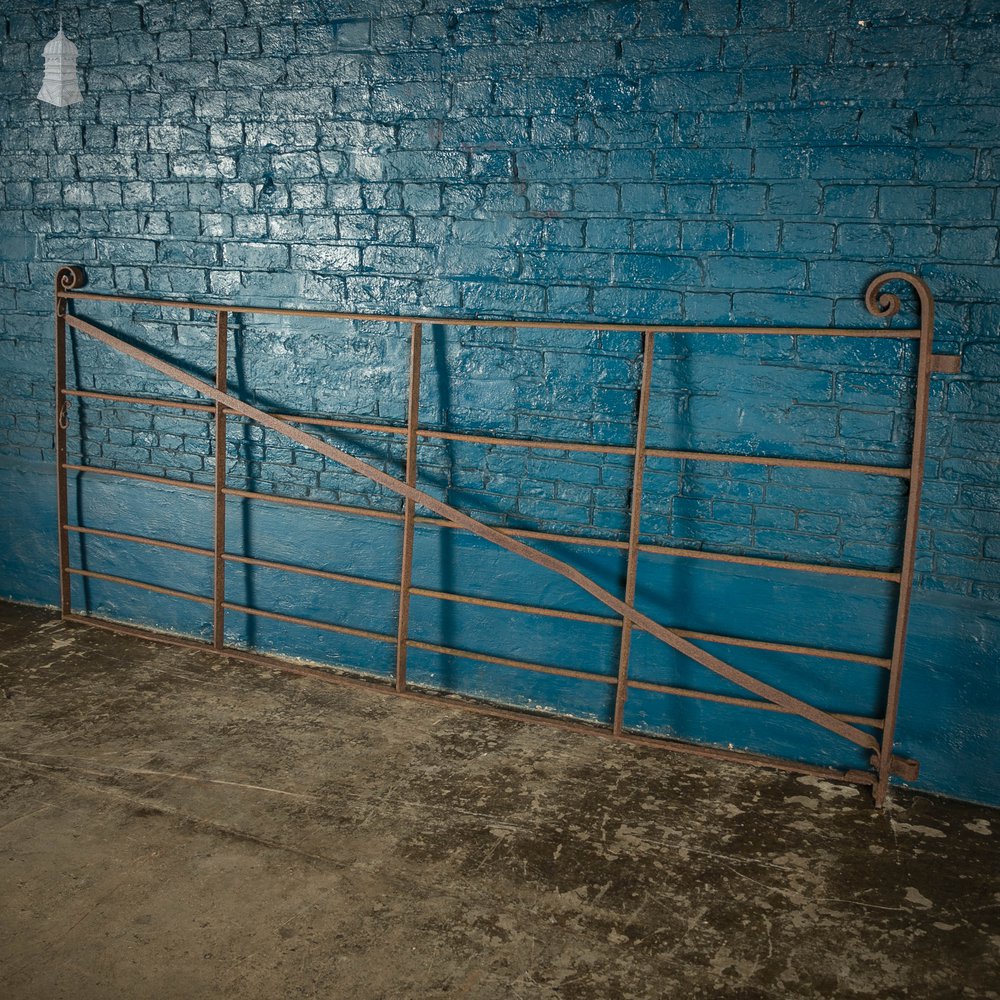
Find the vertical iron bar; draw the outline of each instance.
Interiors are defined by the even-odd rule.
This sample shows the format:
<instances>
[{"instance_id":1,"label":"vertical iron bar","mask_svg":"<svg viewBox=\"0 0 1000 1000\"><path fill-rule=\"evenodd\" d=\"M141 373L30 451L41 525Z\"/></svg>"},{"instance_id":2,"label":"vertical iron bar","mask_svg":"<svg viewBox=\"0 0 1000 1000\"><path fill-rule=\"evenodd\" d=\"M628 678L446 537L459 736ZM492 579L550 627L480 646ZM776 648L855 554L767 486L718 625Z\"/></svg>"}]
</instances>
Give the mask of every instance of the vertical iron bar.
<instances>
[{"instance_id":1,"label":"vertical iron bar","mask_svg":"<svg viewBox=\"0 0 1000 1000\"><path fill-rule=\"evenodd\" d=\"M874 790L875 805L880 808L884 804L892 768L893 748L912 588L919 524L921 490L924 471L932 354L934 315L934 301L927 286L918 279L907 277L917 294L921 306L918 368L916 384L911 466L898 599L885 713L878 764L878 781Z\"/></svg>"},{"instance_id":2,"label":"vertical iron bar","mask_svg":"<svg viewBox=\"0 0 1000 1000\"><path fill-rule=\"evenodd\" d=\"M226 511L226 409L220 402L215 403L215 469L214 492L214 571L213 598L213 646L220 650L224 647L225 581ZM216 388L224 392L228 391L228 313L220 310L217 314L216 333Z\"/></svg>"},{"instance_id":3,"label":"vertical iron bar","mask_svg":"<svg viewBox=\"0 0 1000 1000\"><path fill-rule=\"evenodd\" d=\"M649 402L655 335L652 331L644 331L642 366L638 396L638 409L631 500L626 584L624 600L629 607L633 606L635 597L640 531L644 470L645 471ZM632 632L632 622L623 620L613 721L614 735L620 735L622 731L624 710L628 687L628 674Z\"/></svg>"},{"instance_id":4,"label":"vertical iron bar","mask_svg":"<svg viewBox=\"0 0 1000 1000\"><path fill-rule=\"evenodd\" d=\"M397 635L396 668L396 690L402 693L406 688L407 648L413 548L415 505L413 500L406 499L404 509L403 542ZM410 361L405 470L405 483L411 487L417 484L417 455L421 349L422 341L422 323L414 323L412 327Z\"/></svg>"},{"instance_id":5,"label":"vertical iron bar","mask_svg":"<svg viewBox=\"0 0 1000 1000\"><path fill-rule=\"evenodd\" d=\"M60 605L61 616L71 613L71 582L69 572L69 548L67 527L68 495L66 462L67 458L66 432L69 400L66 394L66 326L65 317L69 300L60 297L60 277L64 274L61 269L56 277L55 290L55 424L58 534Z\"/></svg>"}]
</instances>

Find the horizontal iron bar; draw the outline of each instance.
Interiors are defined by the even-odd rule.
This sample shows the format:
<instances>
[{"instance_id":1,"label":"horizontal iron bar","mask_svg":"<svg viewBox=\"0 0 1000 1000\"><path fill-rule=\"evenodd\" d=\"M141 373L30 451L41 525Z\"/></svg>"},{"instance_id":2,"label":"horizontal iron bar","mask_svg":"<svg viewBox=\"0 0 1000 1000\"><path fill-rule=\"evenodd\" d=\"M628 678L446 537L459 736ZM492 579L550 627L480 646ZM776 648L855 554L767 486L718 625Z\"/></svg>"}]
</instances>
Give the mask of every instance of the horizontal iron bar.
<instances>
[{"instance_id":1,"label":"horizontal iron bar","mask_svg":"<svg viewBox=\"0 0 1000 1000\"><path fill-rule=\"evenodd\" d=\"M911 469L897 467L812 459L649 447L645 449L646 456L683 460L800 468L909 478ZM627 446L568 441L556 439L532 439L505 437L428 429L418 429L417 436L424 439L447 440L498 446L585 453L635 455L635 446ZM273 412L269 415L290 423L330 427L338 429L378 432L405 436L406 428L401 426Z\"/></svg>"},{"instance_id":2,"label":"horizontal iron bar","mask_svg":"<svg viewBox=\"0 0 1000 1000\"><path fill-rule=\"evenodd\" d=\"M677 632L685 637L710 642L717 642L722 644L799 655L804 655L841 661L862 663L888 669L891 663L891 659L876 656L822 648L741 638L706 632L677 628Z\"/></svg>"},{"instance_id":3,"label":"horizontal iron bar","mask_svg":"<svg viewBox=\"0 0 1000 1000\"><path fill-rule=\"evenodd\" d=\"M848 713L835 713L836 717L840 718L847 722L851 722L855 724L881 730L884 729L885 723L884 719L847 714Z\"/></svg>"},{"instance_id":4,"label":"horizontal iron bar","mask_svg":"<svg viewBox=\"0 0 1000 1000\"><path fill-rule=\"evenodd\" d=\"M257 501L277 503L307 508L326 510L351 516L366 517L402 523L404 516L400 513L326 502L304 499L230 488L226 488L223 492L228 496L235 496ZM497 532L514 537L523 537L555 541L594 547L627 548L626 543L613 540L580 536L575 536L522 529L496 528ZM415 522L439 527L452 528L457 526L438 517L419 516L414 518Z\"/></svg>"},{"instance_id":5,"label":"horizontal iron bar","mask_svg":"<svg viewBox=\"0 0 1000 1000\"><path fill-rule=\"evenodd\" d=\"M736 697L668 685L660 683L635 680L628 680L628 688L706 701L734 706L792 715L796 714L781 706L766 701ZM840 713L829 713L844 721L876 728L882 728L883 720Z\"/></svg>"},{"instance_id":6,"label":"horizontal iron bar","mask_svg":"<svg viewBox=\"0 0 1000 1000\"><path fill-rule=\"evenodd\" d=\"M562 619L587 623L606 625L612 627L621 627L621 618L555 609L513 602L482 598L419 587L411 587L411 595L459 603Z\"/></svg>"},{"instance_id":7,"label":"horizontal iron bar","mask_svg":"<svg viewBox=\"0 0 1000 1000\"><path fill-rule=\"evenodd\" d=\"M283 562L243 556L229 553L223 553L221 558L225 561L286 571L335 581L391 591L398 592L400 586L395 583L289 564Z\"/></svg>"},{"instance_id":8,"label":"horizontal iron bar","mask_svg":"<svg viewBox=\"0 0 1000 1000\"><path fill-rule=\"evenodd\" d=\"M250 607L230 602L223 602L224 609L252 616L265 618L331 632L353 636L382 642L395 643L396 636L367 630L321 622L290 615Z\"/></svg>"},{"instance_id":9,"label":"horizontal iron bar","mask_svg":"<svg viewBox=\"0 0 1000 1000\"><path fill-rule=\"evenodd\" d=\"M406 437L407 431L405 426L364 421L350 420L345 418L323 417L273 411L267 411L273 416L288 423L297 424L311 425L356 431L377 432ZM240 419L250 419L241 414L234 414Z\"/></svg>"},{"instance_id":10,"label":"horizontal iron bar","mask_svg":"<svg viewBox=\"0 0 1000 1000\"><path fill-rule=\"evenodd\" d=\"M611 445L586 442L564 441L556 439L533 439L483 435L454 431L447 431L428 428L417 428L418 438L456 441L500 446L521 447L540 450L561 450L586 453L631 455L635 452L631 446ZM339 429L378 432L406 437L407 431L405 426L356 421L337 418L328 418L276 412L268 412L272 416L289 423L329 427Z\"/></svg>"},{"instance_id":11,"label":"horizontal iron bar","mask_svg":"<svg viewBox=\"0 0 1000 1000\"><path fill-rule=\"evenodd\" d=\"M634 447L596 443L563 441L556 439L531 439L475 434L464 432L417 428L417 434L419 438L472 443L510 447L522 447L530 449L568 451L579 453L630 455L634 454Z\"/></svg>"},{"instance_id":12,"label":"horizontal iron bar","mask_svg":"<svg viewBox=\"0 0 1000 1000\"><path fill-rule=\"evenodd\" d=\"M58 290L58 298L83 301L114 302L130 305L147 305L210 312L223 312L246 315L275 315L406 324L419 323L427 325L498 328L549 329L687 334L815 336L835 336L869 338L918 339L921 330L912 328L821 328L786 326L765 327L743 326L693 326L661 324L621 324L601 322L496 319L375 314L282 307L254 307L229 304L183 301L68 290Z\"/></svg>"},{"instance_id":13,"label":"horizontal iron bar","mask_svg":"<svg viewBox=\"0 0 1000 1000\"><path fill-rule=\"evenodd\" d=\"M514 538L523 538L547 541L552 541L588 547L607 548L627 550L627 543L619 540L547 532L531 529L520 529L500 527L494 527L493 530L504 536ZM416 523L442 528L464 530L462 526L438 517L418 516L414 518Z\"/></svg>"},{"instance_id":14,"label":"horizontal iron bar","mask_svg":"<svg viewBox=\"0 0 1000 1000\"><path fill-rule=\"evenodd\" d=\"M823 574L876 579L896 583L900 582L900 573L896 571L871 570L851 567L747 556L742 556L702 550L664 546L645 543L638 546L641 552L739 564Z\"/></svg>"},{"instance_id":15,"label":"horizontal iron bar","mask_svg":"<svg viewBox=\"0 0 1000 1000\"><path fill-rule=\"evenodd\" d=\"M910 478L910 469L893 466L881 466L823 460L694 451L651 447L646 449L646 455L650 457L697 461L722 462L780 467L788 467L895 477L900 478Z\"/></svg>"},{"instance_id":16,"label":"horizontal iron bar","mask_svg":"<svg viewBox=\"0 0 1000 1000\"><path fill-rule=\"evenodd\" d=\"M330 511L352 515L392 521L402 521L402 514L327 502L269 494L231 488L226 488L222 491L224 495L248 499Z\"/></svg>"},{"instance_id":17,"label":"horizontal iron bar","mask_svg":"<svg viewBox=\"0 0 1000 1000\"><path fill-rule=\"evenodd\" d=\"M556 667L513 658L504 657L411 639L405 643L409 647L451 656L534 672L604 683L614 685L617 678L585 671Z\"/></svg>"},{"instance_id":18,"label":"horizontal iron bar","mask_svg":"<svg viewBox=\"0 0 1000 1000\"><path fill-rule=\"evenodd\" d=\"M649 447L645 450L648 457L670 459L799 468L886 476L906 479L910 477L910 468L824 460ZM418 438L432 440L447 440L496 446L581 453L634 455L634 446L609 445L553 439L531 439L472 434L463 432L428 429L417 429ZM407 432L404 426L269 411L271 416L289 423L405 436ZM215 412L215 405L191 403L160 397L145 397L77 390L66 390L67 395L107 401L191 410L210 413Z\"/></svg>"},{"instance_id":19,"label":"horizontal iron bar","mask_svg":"<svg viewBox=\"0 0 1000 1000\"><path fill-rule=\"evenodd\" d=\"M211 413L215 411L215 405L161 397L150 397L133 395L117 394L83 390L65 389L64 394L70 396L86 399L113 402L118 402L197 411Z\"/></svg>"},{"instance_id":20,"label":"horizontal iron bar","mask_svg":"<svg viewBox=\"0 0 1000 1000\"><path fill-rule=\"evenodd\" d=\"M93 578L146 590L168 596L187 600L208 605L212 604L212 599L207 597L144 582L121 576L70 567L65 571L69 574L87 578Z\"/></svg>"},{"instance_id":21,"label":"horizontal iron bar","mask_svg":"<svg viewBox=\"0 0 1000 1000\"><path fill-rule=\"evenodd\" d=\"M422 587L411 587L411 595L450 602L601 625L618 628L622 627L622 620L618 618L460 594ZM889 659L858 653L743 638L677 627L672 630L684 637L721 644L868 664L888 668ZM227 553L221 557L227 561L267 568L394 592L398 592L400 586L393 582L317 569L281 561L256 558ZM136 542L171 547L211 556L211 550L176 545L138 536L71 528L98 533Z\"/></svg>"},{"instance_id":22,"label":"horizontal iron bar","mask_svg":"<svg viewBox=\"0 0 1000 1000\"><path fill-rule=\"evenodd\" d=\"M105 468L91 465L63 464L62 468L68 471L73 471L118 477L146 482L150 482L191 489L199 491L212 492L214 487L204 484L174 479L168 477L130 472L122 470Z\"/></svg>"},{"instance_id":23,"label":"horizontal iron bar","mask_svg":"<svg viewBox=\"0 0 1000 1000\"><path fill-rule=\"evenodd\" d=\"M899 572L884 571L745 556L645 543L639 545L639 551L646 553L824 574L879 579L891 582L899 582ZM249 499L331 511L351 515L400 522L403 518L402 514L319 501L288 497L230 488L225 488L224 495ZM498 533L515 538L526 538L592 547L614 548L623 551L627 549L627 543L623 541L538 531L527 529L495 528ZM66 464L64 469L135 479L211 492L214 488L204 484L181 481L169 478L96 467ZM461 527L437 517L417 516L414 522L445 528Z\"/></svg>"},{"instance_id":24,"label":"horizontal iron bar","mask_svg":"<svg viewBox=\"0 0 1000 1000\"><path fill-rule=\"evenodd\" d=\"M62 526L66 531L132 542L193 554L209 557L213 557L213 550L149 537L76 525L67 524Z\"/></svg>"},{"instance_id":25,"label":"horizontal iron bar","mask_svg":"<svg viewBox=\"0 0 1000 1000\"><path fill-rule=\"evenodd\" d=\"M535 662L504 657L415 640L407 640L409 647L470 660L511 667L523 670L615 685L618 677L539 664ZM765 700L748 699L656 683L630 680L627 685L632 688L734 706L793 715L799 714ZM882 720L830 712L835 719L881 729Z\"/></svg>"},{"instance_id":26,"label":"horizontal iron bar","mask_svg":"<svg viewBox=\"0 0 1000 1000\"><path fill-rule=\"evenodd\" d=\"M919 761L893 754L890 759L890 773L904 781L911 782L918 780L920 768ZM879 763L877 755L873 755L872 766L878 768Z\"/></svg>"},{"instance_id":27,"label":"horizontal iron bar","mask_svg":"<svg viewBox=\"0 0 1000 1000\"><path fill-rule=\"evenodd\" d=\"M863 786L874 785L878 776L862 770L838 770L755 753L710 747L667 738L641 735L632 732L614 733L611 727L572 721L518 710L501 708L471 701L447 692L433 693L433 689L421 691L410 688L398 693L392 684L379 679L354 675L331 668L314 667L273 656L242 650L227 646L218 651L209 643L161 632L129 626L93 615L84 615L70 612L63 615L64 620L148 641L222 655L229 659L341 686L433 705L443 709L538 725L577 735L594 736L629 745L726 762L764 767L788 773L806 775Z\"/></svg>"},{"instance_id":28,"label":"horizontal iron bar","mask_svg":"<svg viewBox=\"0 0 1000 1000\"><path fill-rule=\"evenodd\" d=\"M676 627L672 630L681 636L698 640L784 653L805 655L842 661L856 662L888 668L890 664L890 659L845 651L743 638ZM413 587L410 594L428 598L523 613L620 628L623 622L620 618L543 607L527 604L475 597L425 588Z\"/></svg>"},{"instance_id":29,"label":"horizontal iron bar","mask_svg":"<svg viewBox=\"0 0 1000 1000\"><path fill-rule=\"evenodd\" d=\"M865 569L760 557L742 556L709 551L644 543L637 546L640 552L764 567L824 574L880 579L897 583L901 577L898 572ZM627 542L616 540L538 531L527 529L495 528L499 533L513 537L562 542L589 547L603 547L627 551ZM439 518L421 516L416 518L416 522L447 528L455 528L459 526Z\"/></svg>"}]
</instances>

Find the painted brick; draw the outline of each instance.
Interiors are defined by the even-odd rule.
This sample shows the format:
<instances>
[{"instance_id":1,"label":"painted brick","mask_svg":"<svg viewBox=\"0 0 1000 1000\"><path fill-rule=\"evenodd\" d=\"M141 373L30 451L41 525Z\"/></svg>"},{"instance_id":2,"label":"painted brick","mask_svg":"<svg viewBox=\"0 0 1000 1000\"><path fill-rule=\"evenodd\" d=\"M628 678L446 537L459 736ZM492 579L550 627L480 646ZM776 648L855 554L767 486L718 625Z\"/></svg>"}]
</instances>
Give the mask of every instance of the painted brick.
<instances>
[{"instance_id":1,"label":"painted brick","mask_svg":"<svg viewBox=\"0 0 1000 1000\"><path fill-rule=\"evenodd\" d=\"M747 289L800 289L806 286L806 265L798 260L777 259L759 260L731 257L706 259L707 281L715 287L733 287Z\"/></svg>"},{"instance_id":2,"label":"painted brick","mask_svg":"<svg viewBox=\"0 0 1000 1000\"><path fill-rule=\"evenodd\" d=\"M224 264L253 270L276 270L286 268L289 262L289 252L287 246L259 243L224 243L222 247Z\"/></svg>"},{"instance_id":3,"label":"painted brick","mask_svg":"<svg viewBox=\"0 0 1000 1000\"><path fill-rule=\"evenodd\" d=\"M796 223L790 222L783 225L781 232L781 246L783 250L792 253L829 253L833 248L836 230L833 224L817 223Z\"/></svg>"},{"instance_id":4,"label":"painted brick","mask_svg":"<svg viewBox=\"0 0 1000 1000\"><path fill-rule=\"evenodd\" d=\"M878 199L878 214L881 219L895 222L927 219L931 216L934 198L934 188L927 185L895 185L880 188Z\"/></svg>"},{"instance_id":5,"label":"painted brick","mask_svg":"<svg viewBox=\"0 0 1000 1000\"><path fill-rule=\"evenodd\" d=\"M839 422L839 432L842 437L863 439L867 443L882 443L890 441L892 437L893 417L891 413L845 409L840 413Z\"/></svg>"},{"instance_id":6,"label":"painted brick","mask_svg":"<svg viewBox=\"0 0 1000 1000\"><path fill-rule=\"evenodd\" d=\"M770 215L786 218L808 218L820 214L823 197L823 190L817 182L803 182L801 183L772 183L769 188L768 207Z\"/></svg>"},{"instance_id":7,"label":"painted brick","mask_svg":"<svg viewBox=\"0 0 1000 1000\"><path fill-rule=\"evenodd\" d=\"M752 252L761 253L779 250L780 230L780 224L776 221L740 221L734 223L732 227L732 247L733 251L748 253Z\"/></svg>"},{"instance_id":8,"label":"painted brick","mask_svg":"<svg viewBox=\"0 0 1000 1000\"><path fill-rule=\"evenodd\" d=\"M699 0L690 5L687 11L688 22L687 26L689 31L703 31L710 34L716 34L737 27L738 9L723 0Z\"/></svg>"},{"instance_id":9,"label":"painted brick","mask_svg":"<svg viewBox=\"0 0 1000 1000\"><path fill-rule=\"evenodd\" d=\"M625 283L630 284L690 285L702 283L702 273L700 263L692 258L646 254L622 255L616 263L616 269Z\"/></svg>"},{"instance_id":10,"label":"painted brick","mask_svg":"<svg viewBox=\"0 0 1000 1000\"><path fill-rule=\"evenodd\" d=\"M825 179L869 178L872 182L901 181L910 180L914 172L915 157L912 151L889 147L881 148L860 148L849 149L829 148L817 150L812 162L811 173L813 177Z\"/></svg>"},{"instance_id":11,"label":"painted brick","mask_svg":"<svg viewBox=\"0 0 1000 1000\"><path fill-rule=\"evenodd\" d=\"M585 241L588 248L615 250L628 250L632 244L632 225L628 220L619 218L587 219L585 230ZM665 227L667 232L666 242L660 242L648 249L664 249L672 245L669 236L670 227ZM646 249L637 245L635 249Z\"/></svg>"},{"instance_id":12,"label":"painted brick","mask_svg":"<svg viewBox=\"0 0 1000 1000\"><path fill-rule=\"evenodd\" d=\"M214 244L174 240L161 244L158 249L158 258L162 263L173 264L212 266L218 263L218 247Z\"/></svg>"},{"instance_id":13,"label":"painted brick","mask_svg":"<svg viewBox=\"0 0 1000 1000\"><path fill-rule=\"evenodd\" d=\"M626 149L618 151L612 151L608 156L606 173L608 178L614 181L646 181L653 178L653 170L654 154L648 150Z\"/></svg>"},{"instance_id":14,"label":"painted brick","mask_svg":"<svg viewBox=\"0 0 1000 1000\"><path fill-rule=\"evenodd\" d=\"M995 190L987 187L965 187L943 186L936 189L934 218L940 222L979 223L992 217Z\"/></svg>"},{"instance_id":15,"label":"painted brick","mask_svg":"<svg viewBox=\"0 0 1000 1000\"><path fill-rule=\"evenodd\" d=\"M749 177L751 170L751 152L748 148L714 149L681 149L663 150L656 155L655 176L666 181L697 181L706 177L725 178L738 178Z\"/></svg>"},{"instance_id":16,"label":"painted brick","mask_svg":"<svg viewBox=\"0 0 1000 1000\"><path fill-rule=\"evenodd\" d=\"M677 320L681 315L681 295L674 291L663 289L641 289L625 287L596 287L593 293L594 315L601 317L616 317L623 320L639 320L654 315L664 321Z\"/></svg>"},{"instance_id":17,"label":"painted brick","mask_svg":"<svg viewBox=\"0 0 1000 1000\"><path fill-rule=\"evenodd\" d=\"M621 185L621 210L627 214L659 213L665 206L665 190L663 185L648 183L635 183L629 182Z\"/></svg>"},{"instance_id":18,"label":"painted brick","mask_svg":"<svg viewBox=\"0 0 1000 1000\"><path fill-rule=\"evenodd\" d=\"M730 241L730 228L726 223L714 222L687 222L681 224L681 248L685 250L714 251L729 249Z\"/></svg>"},{"instance_id":19,"label":"painted brick","mask_svg":"<svg viewBox=\"0 0 1000 1000\"><path fill-rule=\"evenodd\" d=\"M682 144L700 146L711 145L719 142L731 144L746 136L748 119L745 111L725 112L681 112L678 116L678 134Z\"/></svg>"},{"instance_id":20,"label":"painted brick","mask_svg":"<svg viewBox=\"0 0 1000 1000\"><path fill-rule=\"evenodd\" d=\"M361 255L356 247L337 245L311 243L291 246L291 266L297 270L304 269L321 273L355 273L359 268Z\"/></svg>"},{"instance_id":21,"label":"painted brick","mask_svg":"<svg viewBox=\"0 0 1000 1000\"><path fill-rule=\"evenodd\" d=\"M853 218L874 218L877 213L877 201L878 189L872 185L829 185L824 189L823 202L824 215L828 217Z\"/></svg>"},{"instance_id":22,"label":"painted brick","mask_svg":"<svg viewBox=\"0 0 1000 1000\"><path fill-rule=\"evenodd\" d=\"M794 509L767 506L759 504L754 508L753 522L756 527L779 529L793 529L796 522L796 513Z\"/></svg>"},{"instance_id":23,"label":"painted brick","mask_svg":"<svg viewBox=\"0 0 1000 1000\"><path fill-rule=\"evenodd\" d=\"M943 149L939 147L934 147L923 150L917 160L917 176L921 181L928 182L971 181L975 169L976 155L974 149Z\"/></svg>"},{"instance_id":24,"label":"painted brick","mask_svg":"<svg viewBox=\"0 0 1000 1000\"><path fill-rule=\"evenodd\" d=\"M939 255L950 260L992 261L997 255L998 231L997 227L984 227L952 228L942 228L940 243Z\"/></svg>"},{"instance_id":25,"label":"painted brick","mask_svg":"<svg viewBox=\"0 0 1000 1000\"><path fill-rule=\"evenodd\" d=\"M958 264L929 264L924 271L925 279L933 281L941 296L963 299L992 298L1000 288L1000 270L990 265Z\"/></svg>"},{"instance_id":26,"label":"painted brick","mask_svg":"<svg viewBox=\"0 0 1000 1000\"><path fill-rule=\"evenodd\" d=\"M869 260L885 258L891 254L891 238L889 229L883 226L856 224L842 224L837 229L836 249L843 255L863 258Z\"/></svg>"},{"instance_id":27,"label":"painted brick","mask_svg":"<svg viewBox=\"0 0 1000 1000\"><path fill-rule=\"evenodd\" d=\"M921 225L895 225L892 230L894 254L897 258L913 258L924 259L937 255L939 242L939 230L935 227L928 224Z\"/></svg>"},{"instance_id":28,"label":"painted brick","mask_svg":"<svg viewBox=\"0 0 1000 1000\"><path fill-rule=\"evenodd\" d=\"M582 184L576 187L574 197L574 208L580 212L616 212L619 207L619 191L617 187L607 184Z\"/></svg>"},{"instance_id":29,"label":"painted brick","mask_svg":"<svg viewBox=\"0 0 1000 1000\"><path fill-rule=\"evenodd\" d=\"M672 183L667 186L666 191L667 210L670 215L683 219L691 215L711 215L712 209L713 187L709 184Z\"/></svg>"},{"instance_id":30,"label":"painted brick","mask_svg":"<svg viewBox=\"0 0 1000 1000\"><path fill-rule=\"evenodd\" d=\"M765 209L767 188L764 184L719 184L716 189L715 212L724 218L752 218L762 215Z\"/></svg>"}]
</instances>

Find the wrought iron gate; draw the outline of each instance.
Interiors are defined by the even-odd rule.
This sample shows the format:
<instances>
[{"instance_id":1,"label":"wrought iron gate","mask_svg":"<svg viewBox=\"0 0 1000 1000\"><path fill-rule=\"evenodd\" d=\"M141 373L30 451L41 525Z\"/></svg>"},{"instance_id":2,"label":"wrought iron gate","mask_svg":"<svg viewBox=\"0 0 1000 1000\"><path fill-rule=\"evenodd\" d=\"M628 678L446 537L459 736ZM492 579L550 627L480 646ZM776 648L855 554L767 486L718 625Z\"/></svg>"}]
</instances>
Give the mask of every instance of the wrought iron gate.
<instances>
[{"instance_id":1,"label":"wrought iron gate","mask_svg":"<svg viewBox=\"0 0 1000 1000\"><path fill-rule=\"evenodd\" d=\"M607 726L598 727L475 703L461 703L466 709L490 715L531 720L639 744L811 773L871 786L877 805L883 803L891 774L914 780L917 763L892 754L915 559L931 373L957 372L959 357L932 354L934 311L932 296L922 280L897 270L880 275L868 287L864 300L870 314L884 320L900 312L900 298L883 290L889 282L904 281L915 291L919 308L919 327L875 329L648 325L387 316L265 307L258 308L86 292L83 270L64 266L56 275L55 320L59 549L62 616L66 619L225 654L339 682L371 686L371 682L233 648L225 643L224 620L227 610L394 644L396 694L443 703L440 697L407 684L407 653L416 648L504 666L614 685L614 710ZM744 334L911 339L918 349L913 438L908 467L648 447L647 440L653 350L657 334ZM421 342L426 324L478 327L638 331L643 339L634 445L622 446L477 435L419 427ZM892 477L908 482L901 565L891 572L647 544L640 539L645 464L650 457L779 466ZM638 559L641 552L886 581L898 586L892 652L888 657L666 627L635 608ZM231 314L265 314L398 323L410 328L409 391L405 426L267 412L231 394L226 373ZM624 454L632 459L628 540L620 542L566 534L489 526L417 487L418 441L424 437L520 447ZM233 496L402 520L403 546L398 585L226 552L226 498ZM870 753L871 769L840 771L787 760L639 735L624 729L624 707L629 690L644 690L796 715ZM213 416L216 460L214 486L67 461L68 403L75 397L111 404L124 403L198 410ZM567 669L420 641L410 636L409 615L412 595L583 622L595 621L621 628L617 675ZM466 531L573 582L614 614L602 616L416 587L412 581L414 529L419 523ZM222 453L230 414L250 420L361 475L404 499L402 515L228 488ZM212 493L214 506L214 548L68 523L68 476L69 472L130 478ZM234 603L226 599L226 567L230 562L261 566L391 590L398 594L398 623L394 635L327 623ZM699 641L864 663L888 672L883 713L878 719L827 712L732 665L695 644ZM215 382L204 381L70 312L70 302L87 300L207 311L215 315ZM94 578L199 602L212 609L213 644L131 628L72 610L72 577ZM71 565L69 538L75 532L175 550L211 559L215 571L212 598ZM67 328L87 336L194 391L211 402L129 395L67 387ZM631 642L635 629L649 635L756 697L739 698L629 678ZM610 546L626 553L625 594L616 595L571 565L528 544L531 539ZM349 431L362 430L397 435L405 439L405 474L402 480L300 428L309 424ZM417 505L437 516L417 516Z\"/></svg>"}]
</instances>

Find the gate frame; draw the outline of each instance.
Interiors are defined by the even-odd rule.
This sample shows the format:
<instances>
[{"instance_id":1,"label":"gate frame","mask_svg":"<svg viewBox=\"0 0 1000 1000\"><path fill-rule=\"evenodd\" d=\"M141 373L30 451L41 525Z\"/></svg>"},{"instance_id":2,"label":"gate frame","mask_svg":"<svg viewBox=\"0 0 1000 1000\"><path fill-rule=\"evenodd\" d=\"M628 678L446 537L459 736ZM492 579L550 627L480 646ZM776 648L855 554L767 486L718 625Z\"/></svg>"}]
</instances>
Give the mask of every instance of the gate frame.
<instances>
[{"instance_id":1,"label":"gate frame","mask_svg":"<svg viewBox=\"0 0 1000 1000\"><path fill-rule=\"evenodd\" d=\"M664 747L711 758L757 764L871 786L877 807L884 803L891 775L915 781L918 762L892 754L915 562L931 373L958 373L961 356L932 354L934 302L923 280L900 270L883 273L869 284L863 301L872 316L888 320L900 311L900 297L882 290L889 282L904 281L914 290L919 308L919 328L838 328L656 325L399 316L197 302L79 291L86 282L82 268L63 266L55 278L56 446L61 618L191 648L211 650L233 658L497 717L526 720L645 746ZM655 336L661 334L828 336L918 340L918 358L909 467L654 448L646 443ZM648 456L852 472L909 479L900 569L885 571L696 550L640 542L643 477ZM418 421L421 349L424 325L639 332L643 340L633 446L500 437L420 428ZM639 553L649 553L887 581L898 586L892 653L887 657L663 627L634 608ZM407 324L411 327L406 424L398 425L264 412L228 393L228 315L283 315ZM631 455L633 470L627 542L569 534L489 527L418 489L417 443L423 438L561 451ZM225 552L226 500L231 496L403 522L403 546L399 585ZM641 735L624 730L624 708L629 690L635 689L797 715L871 751L871 770L840 770L759 754ZM409 637L409 604L411 595L622 628L616 676L550 666L417 641ZM214 485L67 462L68 409L72 398L199 411L214 416ZM573 581L616 613L611 617L475 597L412 586L412 561L415 524L464 529ZM615 685L612 724L603 727L451 698L407 686L407 650L414 648L522 669ZM350 468L403 497L403 514L227 488L224 440L229 415L255 421ZM69 471L159 483L213 493L214 542L211 549L67 523ZM229 603L225 598L225 563L238 562L394 591L399 594L397 630L393 636ZM693 644L693 640L864 663L888 670L884 717L878 719L826 712L742 672ZM395 644L396 664L393 687L225 645L224 623L227 610ZM194 377L69 312L73 300L180 308L215 313L215 384ZM126 626L72 610L72 576L101 579L201 603L212 608L212 643ZM69 533L88 534L196 554L214 560L212 598L70 565ZM212 403L71 389L66 386L66 333L71 327L212 399ZM749 699L629 679L631 632L637 627L759 697ZM405 436L405 472L401 481L299 429L298 424ZM565 563L523 543L522 538L618 549L627 553L624 601ZM438 517L416 516L417 504L436 512ZM882 731L880 740L858 726Z\"/></svg>"}]
</instances>

